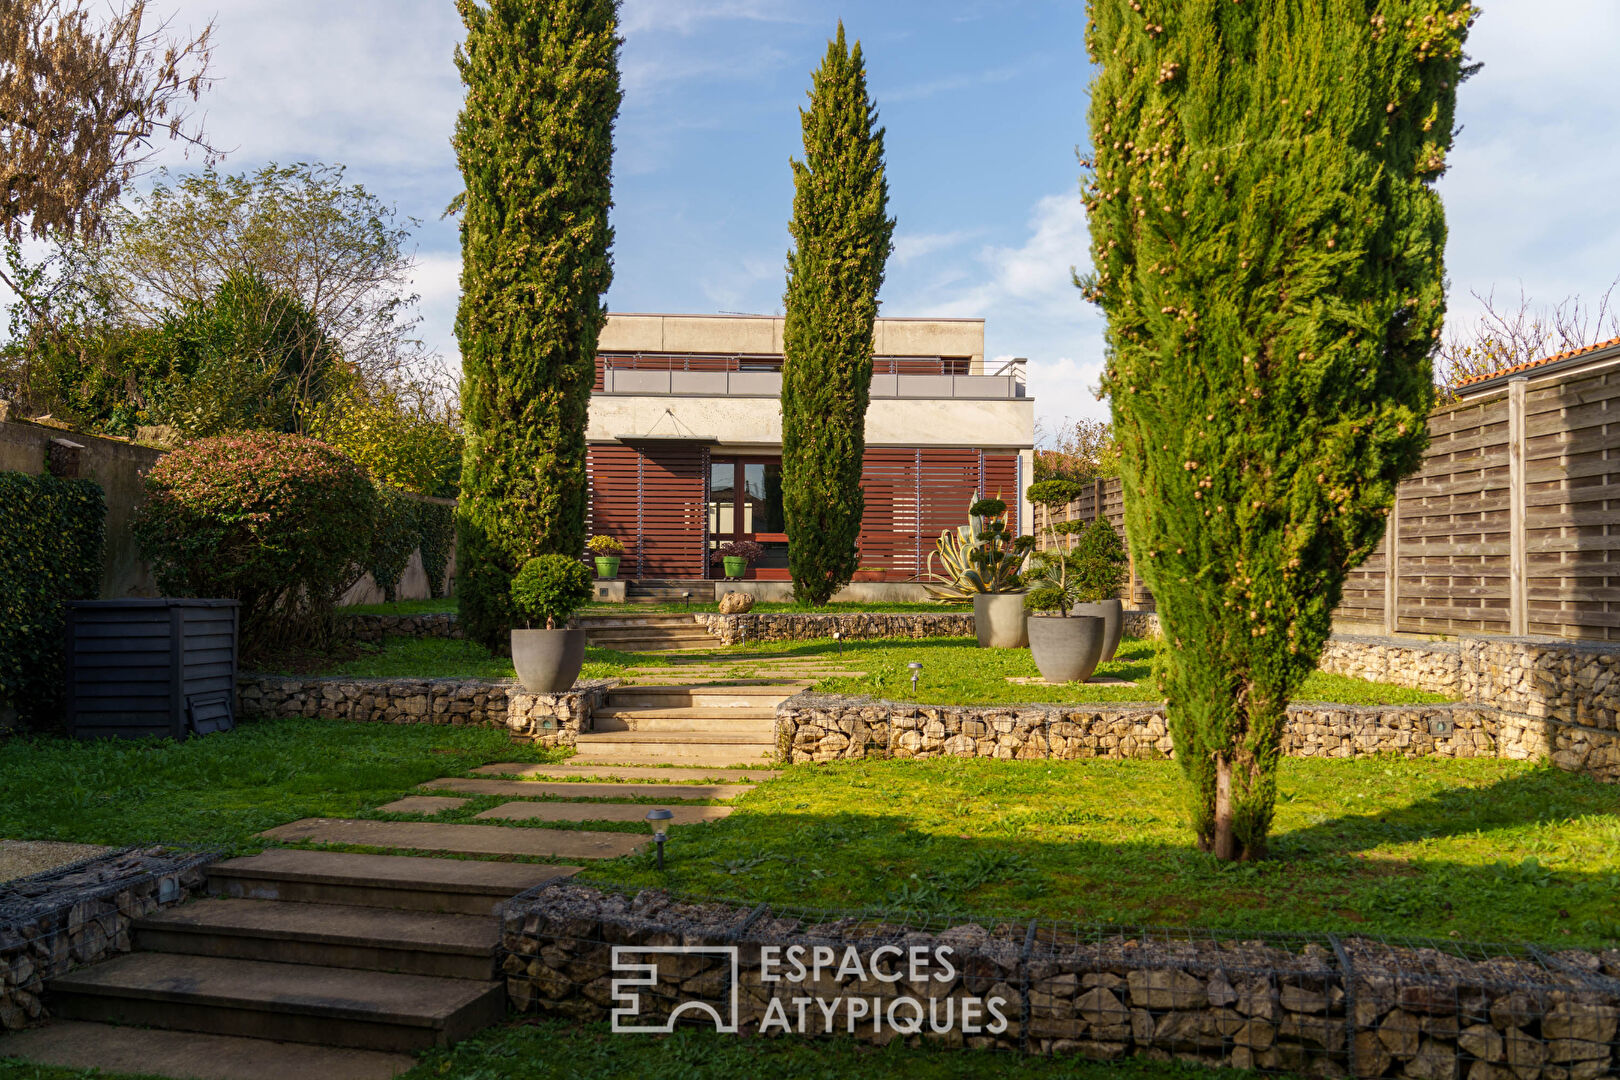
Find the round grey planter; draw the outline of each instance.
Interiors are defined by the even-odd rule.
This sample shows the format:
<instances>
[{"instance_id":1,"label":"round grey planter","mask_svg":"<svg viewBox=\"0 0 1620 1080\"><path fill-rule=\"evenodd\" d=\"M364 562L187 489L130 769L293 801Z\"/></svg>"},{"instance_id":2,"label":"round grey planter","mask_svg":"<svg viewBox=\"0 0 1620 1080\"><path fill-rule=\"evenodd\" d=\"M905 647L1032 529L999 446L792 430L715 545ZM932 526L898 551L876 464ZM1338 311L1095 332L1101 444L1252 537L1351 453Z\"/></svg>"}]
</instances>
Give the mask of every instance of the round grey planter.
<instances>
[{"instance_id":1,"label":"round grey planter","mask_svg":"<svg viewBox=\"0 0 1620 1080\"><path fill-rule=\"evenodd\" d=\"M1114 657L1121 639L1123 626L1123 602L1117 598L1101 602L1076 604L1071 610L1071 615L1099 616L1105 620L1106 627L1102 653L1099 663L1106 663Z\"/></svg>"},{"instance_id":2,"label":"round grey planter","mask_svg":"<svg viewBox=\"0 0 1620 1080\"><path fill-rule=\"evenodd\" d=\"M512 658L517 677L525 690L538 693L554 693L569 690L578 677L584 661L587 632L583 629L513 629L511 633Z\"/></svg>"},{"instance_id":3,"label":"round grey planter","mask_svg":"<svg viewBox=\"0 0 1620 1080\"><path fill-rule=\"evenodd\" d=\"M1034 616L1028 619L1028 635L1031 654L1044 679L1049 683L1083 682L1091 676L1100 662L1105 636L1105 621L1101 616L1083 615L1065 617L1061 616Z\"/></svg>"},{"instance_id":4,"label":"round grey planter","mask_svg":"<svg viewBox=\"0 0 1620 1080\"><path fill-rule=\"evenodd\" d=\"M981 593L974 596L974 620L978 646L982 648L1019 648L1029 644L1025 629L1026 617L1023 593Z\"/></svg>"}]
</instances>

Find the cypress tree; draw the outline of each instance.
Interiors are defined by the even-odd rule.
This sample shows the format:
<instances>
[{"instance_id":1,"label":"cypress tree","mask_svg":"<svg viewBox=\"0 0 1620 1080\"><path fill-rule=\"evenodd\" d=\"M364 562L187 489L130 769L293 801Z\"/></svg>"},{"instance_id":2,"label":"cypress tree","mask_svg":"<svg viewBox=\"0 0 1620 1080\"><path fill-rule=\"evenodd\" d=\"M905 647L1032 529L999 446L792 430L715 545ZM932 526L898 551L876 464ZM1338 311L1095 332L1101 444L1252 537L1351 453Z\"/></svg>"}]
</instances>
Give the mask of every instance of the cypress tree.
<instances>
[{"instance_id":1,"label":"cypress tree","mask_svg":"<svg viewBox=\"0 0 1620 1080\"><path fill-rule=\"evenodd\" d=\"M468 34L455 59L467 92L453 140L466 187L461 203L462 296L455 326L464 365L462 398L466 437L458 520L460 613L470 638L504 649L511 620L508 597L511 577L529 558L542 554L583 554L587 500L585 431L598 337L607 315L600 299L610 284L612 130L621 98L618 68L618 0L457 0Z\"/></svg>"},{"instance_id":2,"label":"cypress tree","mask_svg":"<svg viewBox=\"0 0 1620 1080\"><path fill-rule=\"evenodd\" d=\"M1107 316L1107 391L1121 448L1128 531L1170 644L1161 662L1177 759L1192 785L1192 817L1200 845L1225 860L1263 855L1275 797L1275 773L1287 702L1316 664L1346 577L1379 543L1399 479L1416 468L1425 447L1431 358L1444 317L1444 216L1435 188L1452 141L1456 86L1467 73L1462 47L1475 12L1465 0L1092 0L1086 46L1101 69L1090 94L1091 159L1083 185L1095 270L1077 283Z\"/></svg>"},{"instance_id":3,"label":"cypress tree","mask_svg":"<svg viewBox=\"0 0 1620 1080\"><path fill-rule=\"evenodd\" d=\"M848 50L842 21L811 84L809 109L800 111L805 160L792 162L796 190L790 231L795 245L787 257L782 397L783 449L783 506L795 596L801 603L822 604L850 580L858 565L857 547L864 504L859 483L864 453L864 420L870 396L874 319L895 223L888 216L882 132L868 92L860 43Z\"/></svg>"}]
</instances>

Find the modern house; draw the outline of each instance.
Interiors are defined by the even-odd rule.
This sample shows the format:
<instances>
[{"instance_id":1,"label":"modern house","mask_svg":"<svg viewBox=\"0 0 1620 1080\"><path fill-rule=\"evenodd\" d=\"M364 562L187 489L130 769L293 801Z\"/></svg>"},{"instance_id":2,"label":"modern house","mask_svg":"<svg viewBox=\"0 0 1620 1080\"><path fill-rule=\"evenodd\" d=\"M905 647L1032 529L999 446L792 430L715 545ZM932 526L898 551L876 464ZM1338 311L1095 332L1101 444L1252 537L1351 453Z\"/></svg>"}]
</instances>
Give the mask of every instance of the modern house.
<instances>
[{"instance_id":1,"label":"modern house","mask_svg":"<svg viewBox=\"0 0 1620 1080\"><path fill-rule=\"evenodd\" d=\"M752 540L767 552L749 577L786 582L789 575L781 496L781 378L784 319L767 316L614 314L600 337L588 429L592 532L612 535L626 545L621 577L687 581L722 577L714 551L727 540ZM879 318L874 329L874 372L865 434L864 515L860 542L862 577L895 583L918 580L940 533L966 523L968 506L979 496L1002 496L1014 509L1011 527L1026 531L1031 518L1022 497L1033 467L1033 400L1027 394L1023 360L985 361L983 319Z\"/></svg>"}]
</instances>

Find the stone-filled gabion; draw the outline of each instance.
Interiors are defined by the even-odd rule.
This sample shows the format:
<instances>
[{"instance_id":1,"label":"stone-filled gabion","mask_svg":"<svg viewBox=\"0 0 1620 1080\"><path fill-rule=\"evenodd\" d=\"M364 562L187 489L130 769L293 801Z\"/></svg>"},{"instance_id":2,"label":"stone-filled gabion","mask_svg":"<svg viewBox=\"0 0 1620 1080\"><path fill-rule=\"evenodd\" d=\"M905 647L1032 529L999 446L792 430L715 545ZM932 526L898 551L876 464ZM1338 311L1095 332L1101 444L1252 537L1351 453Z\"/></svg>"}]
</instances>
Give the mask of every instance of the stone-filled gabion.
<instances>
[{"instance_id":1,"label":"stone-filled gabion","mask_svg":"<svg viewBox=\"0 0 1620 1080\"><path fill-rule=\"evenodd\" d=\"M973 613L943 610L938 613L869 613L825 614L772 613L724 615L704 613L694 617L723 644L830 639L836 630L845 640L866 639L915 639L941 637L974 637Z\"/></svg>"},{"instance_id":2,"label":"stone-filled gabion","mask_svg":"<svg viewBox=\"0 0 1620 1080\"><path fill-rule=\"evenodd\" d=\"M513 680L445 679L363 679L291 677L246 674L238 678L238 714L245 717L317 717L368 722L507 726L513 733L549 745L574 745L580 730L588 731L590 718L616 680L581 680L567 692L542 694L525 691Z\"/></svg>"},{"instance_id":3,"label":"stone-filled gabion","mask_svg":"<svg viewBox=\"0 0 1620 1080\"><path fill-rule=\"evenodd\" d=\"M639 1008L629 1022L657 1028L676 1014L701 1022L735 1022L737 1033L787 1036L839 1034L881 1044L894 1040L1110 1060L1139 1055L1323 1077L1398 1077L1417 1080L1596 1080L1615 1071L1620 994L1620 952L1567 951L1541 958L1396 946L1373 940L1291 937L1250 940L1094 928L1036 920L907 921L677 900L654 889L630 897L575 884L558 884L509 905L504 918L504 970L513 1007L596 1021L627 1002L613 996L613 982L632 978ZM671 946L685 947L683 955L651 951ZM615 968L614 946L626 950Z\"/></svg>"},{"instance_id":4,"label":"stone-filled gabion","mask_svg":"<svg viewBox=\"0 0 1620 1080\"><path fill-rule=\"evenodd\" d=\"M42 996L45 982L76 967L129 951L132 922L142 916L200 893L204 885L203 866L212 856L153 847L112 853L0 886L0 1030L18 1029L47 1016Z\"/></svg>"},{"instance_id":5,"label":"stone-filled gabion","mask_svg":"<svg viewBox=\"0 0 1620 1080\"><path fill-rule=\"evenodd\" d=\"M432 613L408 615L362 615L344 614L341 610L338 614L338 636L359 642L376 643L392 636L459 639L464 636L454 613Z\"/></svg>"},{"instance_id":6,"label":"stone-filled gabion","mask_svg":"<svg viewBox=\"0 0 1620 1080\"><path fill-rule=\"evenodd\" d=\"M1175 754L1162 704L1087 705L927 706L854 697L804 693L787 699L777 706L776 732L780 757L792 763L838 760L954 756L1010 759L1171 758ZM1289 708L1289 725L1283 740L1283 752L1302 757L1352 757L1389 752L1403 756L1496 757L1495 728L1477 708L1455 705L1365 707L1295 704Z\"/></svg>"}]
</instances>

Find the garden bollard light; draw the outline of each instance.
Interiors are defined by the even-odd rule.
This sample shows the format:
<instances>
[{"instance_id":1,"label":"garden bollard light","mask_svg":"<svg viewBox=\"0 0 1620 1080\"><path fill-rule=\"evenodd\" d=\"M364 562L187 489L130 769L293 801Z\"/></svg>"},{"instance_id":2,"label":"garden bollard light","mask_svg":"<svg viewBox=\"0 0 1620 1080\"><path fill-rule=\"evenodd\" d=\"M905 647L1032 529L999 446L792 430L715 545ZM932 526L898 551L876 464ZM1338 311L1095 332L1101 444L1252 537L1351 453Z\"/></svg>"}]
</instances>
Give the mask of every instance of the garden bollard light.
<instances>
[{"instance_id":1,"label":"garden bollard light","mask_svg":"<svg viewBox=\"0 0 1620 1080\"><path fill-rule=\"evenodd\" d=\"M843 655L842 644L842 635L840 631L835 630L832 635L833 638L837 644L840 657Z\"/></svg>"},{"instance_id":2,"label":"garden bollard light","mask_svg":"<svg viewBox=\"0 0 1620 1080\"><path fill-rule=\"evenodd\" d=\"M683 591L682 595L683 601L683 610L689 610L690 600L692 595L690 591Z\"/></svg>"},{"instance_id":3,"label":"garden bollard light","mask_svg":"<svg viewBox=\"0 0 1620 1080\"><path fill-rule=\"evenodd\" d=\"M659 871L664 870L664 845L667 840L667 835L663 830L663 824L673 818L673 814L671 810L663 808L656 808L651 810L645 815L653 834L653 839L656 846L656 866Z\"/></svg>"},{"instance_id":4,"label":"garden bollard light","mask_svg":"<svg viewBox=\"0 0 1620 1080\"><path fill-rule=\"evenodd\" d=\"M911 676L912 692L915 694L918 682L923 665L919 662L913 661L908 663L907 666L911 671Z\"/></svg>"}]
</instances>

